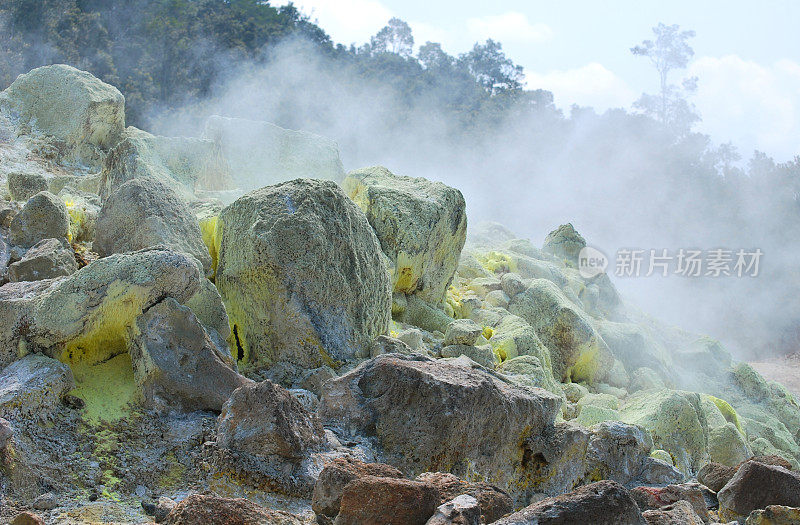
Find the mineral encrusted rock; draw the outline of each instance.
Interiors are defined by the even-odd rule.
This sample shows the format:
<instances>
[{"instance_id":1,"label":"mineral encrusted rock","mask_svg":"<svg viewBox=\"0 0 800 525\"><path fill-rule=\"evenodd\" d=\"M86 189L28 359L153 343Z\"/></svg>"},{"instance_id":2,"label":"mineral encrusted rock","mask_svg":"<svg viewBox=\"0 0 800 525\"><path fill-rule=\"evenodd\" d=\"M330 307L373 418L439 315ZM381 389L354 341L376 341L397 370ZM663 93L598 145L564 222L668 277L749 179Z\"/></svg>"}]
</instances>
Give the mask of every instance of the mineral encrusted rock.
<instances>
[{"instance_id":1,"label":"mineral encrusted rock","mask_svg":"<svg viewBox=\"0 0 800 525\"><path fill-rule=\"evenodd\" d=\"M54 239L45 239L32 246L25 254L20 261L11 264L8 269L9 280L13 282L18 281L31 281L54 278L70 275L78 270L74 252L64 240Z\"/></svg>"},{"instance_id":2,"label":"mineral encrusted rock","mask_svg":"<svg viewBox=\"0 0 800 525\"><path fill-rule=\"evenodd\" d=\"M12 244L27 248L31 247L43 239L66 239L69 233L70 219L65 205L58 197L44 190L30 198L19 213L12 219L9 229L9 239Z\"/></svg>"},{"instance_id":3,"label":"mineral encrusted rock","mask_svg":"<svg viewBox=\"0 0 800 525\"><path fill-rule=\"evenodd\" d=\"M72 372L68 366L58 361L42 355L29 355L11 364L0 371L0 417L13 419L37 417L46 414L54 409L61 401L62 396L71 390L75 386Z\"/></svg>"}]
</instances>

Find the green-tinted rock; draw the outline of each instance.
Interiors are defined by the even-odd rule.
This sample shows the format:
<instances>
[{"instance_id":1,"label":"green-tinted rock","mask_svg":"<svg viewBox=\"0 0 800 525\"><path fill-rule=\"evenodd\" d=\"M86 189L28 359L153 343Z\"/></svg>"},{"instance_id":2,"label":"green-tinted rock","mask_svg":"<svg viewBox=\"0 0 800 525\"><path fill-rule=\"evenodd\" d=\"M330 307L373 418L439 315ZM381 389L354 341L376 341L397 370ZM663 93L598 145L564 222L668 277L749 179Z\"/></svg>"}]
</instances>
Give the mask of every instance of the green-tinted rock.
<instances>
[{"instance_id":1,"label":"green-tinted rock","mask_svg":"<svg viewBox=\"0 0 800 525\"><path fill-rule=\"evenodd\" d=\"M586 246L586 240L576 231L572 224L560 225L556 230L549 233L544 242L543 251L550 253L577 266L579 251Z\"/></svg>"},{"instance_id":2,"label":"green-tinted rock","mask_svg":"<svg viewBox=\"0 0 800 525\"><path fill-rule=\"evenodd\" d=\"M711 461L717 462L727 466L735 466L752 456L751 450L744 437L733 423L727 423L723 425L709 430L708 450Z\"/></svg>"}]
</instances>

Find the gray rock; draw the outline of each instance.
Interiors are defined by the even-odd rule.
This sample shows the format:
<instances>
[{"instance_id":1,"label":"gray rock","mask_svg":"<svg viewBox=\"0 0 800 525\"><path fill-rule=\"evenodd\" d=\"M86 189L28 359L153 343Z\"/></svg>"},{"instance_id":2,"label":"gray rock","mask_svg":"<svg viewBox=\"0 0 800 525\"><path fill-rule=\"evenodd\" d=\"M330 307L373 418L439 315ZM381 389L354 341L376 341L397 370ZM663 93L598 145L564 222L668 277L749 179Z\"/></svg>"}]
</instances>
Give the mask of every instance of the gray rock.
<instances>
[{"instance_id":1,"label":"gray rock","mask_svg":"<svg viewBox=\"0 0 800 525\"><path fill-rule=\"evenodd\" d=\"M480 365L487 368L492 369L499 363L495 356L490 345L483 345L478 347L459 344L453 344L448 346L443 347L440 352L442 357L447 358L455 358L461 356L465 356Z\"/></svg>"},{"instance_id":2,"label":"gray rock","mask_svg":"<svg viewBox=\"0 0 800 525\"><path fill-rule=\"evenodd\" d=\"M49 492L39 496L33 501L32 505L34 509L41 510L52 510L58 506L58 499L55 494Z\"/></svg>"},{"instance_id":3,"label":"gray rock","mask_svg":"<svg viewBox=\"0 0 800 525\"><path fill-rule=\"evenodd\" d=\"M703 522L709 522L709 516L701 485L697 483L684 483L686 484L669 485L665 487L647 487L643 486L634 488L631 493L637 504L642 511L652 510L656 510L679 501L685 501L690 504L691 511Z\"/></svg>"},{"instance_id":4,"label":"gray rock","mask_svg":"<svg viewBox=\"0 0 800 525\"><path fill-rule=\"evenodd\" d=\"M519 274L511 272L502 275L501 282L502 290L511 298L524 291L527 287L522 278Z\"/></svg>"},{"instance_id":5,"label":"gray rock","mask_svg":"<svg viewBox=\"0 0 800 525\"><path fill-rule=\"evenodd\" d=\"M377 337L369 351L369 357L372 358L384 354L397 353L409 355L414 353L410 347L404 342L399 339L382 335Z\"/></svg>"},{"instance_id":6,"label":"gray rock","mask_svg":"<svg viewBox=\"0 0 800 525\"><path fill-rule=\"evenodd\" d=\"M222 236L216 280L233 327L232 344L251 367L267 368L281 361L307 369L327 365L335 368L359 355L366 355L374 339L387 331L391 310L389 280L376 237L363 214L333 182L299 179L251 192L224 209L219 218Z\"/></svg>"},{"instance_id":7,"label":"gray rock","mask_svg":"<svg viewBox=\"0 0 800 525\"><path fill-rule=\"evenodd\" d=\"M39 192L48 190L48 183L43 175L36 173L13 172L8 174L8 187L12 200L25 202Z\"/></svg>"},{"instance_id":8,"label":"gray rock","mask_svg":"<svg viewBox=\"0 0 800 525\"><path fill-rule=\"evenodd\" d=\"M591 436L587 449L587 470L590 474L590 478L610 479L626 485L640 476L653 446L651 437L643 428L619 422L604 422L591 427Z\"/></svg>"},{"instance_id":9,"label":"gray rock","mask_svg":"<svg viewBox=\"0 0 800 525\"><path fill-rule=\"evenodd\" d=\"M77 264L73 250L69 247L65 241L57 239L46 239L37 243L27 251L21 260L10 265L8 271L9 280L13 282L22 281L32 281L60 277L70 275L78 270Z\"/></svg>"},{"instance_id":10,"label":"gray rock","mask_svg":"<svg viewBox=\"0 0 800 525\"><path fill-rule=\"evenodd\" d=\"M437 508L435 513L428 521L426 525L479 525L481 522L481 509L477 499L471 496L464 494L457 497L441 505Z\"/></svg>"},{"instance_id":11,"label":"gray rock","mask_svg":"<svg viewBox=\"0 0 800 525\"><path fill-rule=\"evenodd\" d=\"M425 302L438 306L443 303L446 290L452 281L466 237L466 220L465 201L460 191L437 182L432 182L425 179L397 176L382 167L370 167L350 172L343 183L343 188L365 213L381 244L381 248L389 260L393 291L416 295Z\"/></svg>"},{"instance_id":12,"label":"gray rock","mask_svg":"<svg viewBox=\"0 0 800 525\"><path fill-rule=\"evenodd\" d=\"M12 439L14 434L13 429L11 425L6 419L0 418L0 453L2 453L6 448L8 444Z\"/></svg>"},{"instance_id":13,"label":"gray rock","mask_svg":"<svg viewBox=\"0 0 800 525\"><path fill-rule=\"evenodd\" d=\"M62 396L74 388L75 384L71 370L68 366L56 360L45 356L32 354L21 359L4 368L0 374L0 417L16 420L20 418L29 418L46 414L52 411L60 404Z\"/></svg>"},{"instance_id":14,"label":"gray rock","mask_svg":"<svg viewBox=\"0 0 800 525\"><path fill-rule=\"evenodd\" d=\"M735 520L747 517L753 510L765 508L769 505L782 505L792 507L800 507L800 474L779 466L767 465L752 460L744 463L729 482L718 493L720 519Z\"/></svg>"},{"instance_id":15,"label":"gray rock","mask_svg":"<svg viewBox=\"0 0 800 525\"><path fill-rule=\"evenodd\" d=\"M465 345L469 346L474 345L478 338L482 332L482 327L470 319L459 319L454 321L449 325L445 334L444 345Z\"/></svg>"},{"instance_id":16,"label":"gray rock","mask_svg":"<svg viewBox=\"0 0 800 525\"><path fill-rule=\"evenodd\" d=\"M69 233L70 220L65 204L58 197L44 190L30 198L11 222L9 230L9 239L12 244L27 248L32 246L44 239L66 239Z\"/></svg>"},{"instance_id":17,"label":"gray rock","mask_svg":"<svg viewBox=\"0 0 800 525\"><path fill-rule=\"evenodd\" d=\"M507 309L510 299L506 293L501 290L495 290L488 293L485 298L485 302L491 306Z\"/></svg>"},{"instance_id":18,"label":"gray rock","mask_svg":"<svg viewBox=\"0 0 800 525\"><path fill-rule=\"evenodd\" d=\"M559 226L556 230L549 233L544 242L543 251L554 255L571 263L577 265L579 251L586 246L586 241L574 228L571 223Z\"/></svg>"},{"instance_id":19,"label":"gray rock","mask_svg":"<svg viewBox=\"0 0 800 525\"><path fill-rule=\"evenodd\" d=\"M487 478L509 493L516 492L518 482L528 475L523 464L526 439L551 426L560 407L560 398L544 390L519 387L497 374L489 373L466 358L435 360L420 356L404 356L393 354L378 357L364 363L351 372L324 383L320 411L325 426L339 429L342 435L375 437L378 443L380 460L393 465L413 476L425 471L446 470L455 474Z\"/></svg>"},{"instance_id":20,"label":"gray rock","mask_svg":"<svg viewBox=\"0 0 800 525\"><path fill-rule=\"evenodd\" d=\"M334 519L339 512L342 494L346 485L352 481L368 476L387 478L403 478L402 472L388 465L377 463L368 463L349 457L335 459L326 465L321 472L315 485L311 503L313 511L318 515Z\"/></svg>"},{"instance_id":21,"label":"gray rock","mask_svg":"<svg viewBox=\"0 0 800 525\"><path fill-rule=\"evenodd\" d=\"M660 508L656 510L648 510L643 512L643 516L648 525L702 525L707 522L702 519L693 509L689 502L682 500Z\"/></svg>"},{"instance_id":22,"label":"gray rock","mask_svg":"<svg viewBox=\"0 0 800 525\"><path fill-rule=\"evenodd\" d=\"M93 247L102 256L135 251L159 245L165 246L175 251L189 254L199 261L206 275L211 274L211 258L203 241L198 223L192 211L175 193L162 183L152 178L137 178L122 184L105 200L97 220L97 233Z\"/></svg>"},{"instance_id":23,"label":"gray rock","mask_svg":"<svg viewBox=\"0 0 800 525\"><path fill-rule=\"evenodd\" d=\"M150 408L168 409L177 408L189 411L198 410L220 411L235 389L252 382L237 373L230 365L231 358L216 346L189 307L181 306L174 298L167 298L151 307L136 320L137 331L131 340L130 353L136 382L142 392L145 405Z\"/></svg>"}]
</instances>

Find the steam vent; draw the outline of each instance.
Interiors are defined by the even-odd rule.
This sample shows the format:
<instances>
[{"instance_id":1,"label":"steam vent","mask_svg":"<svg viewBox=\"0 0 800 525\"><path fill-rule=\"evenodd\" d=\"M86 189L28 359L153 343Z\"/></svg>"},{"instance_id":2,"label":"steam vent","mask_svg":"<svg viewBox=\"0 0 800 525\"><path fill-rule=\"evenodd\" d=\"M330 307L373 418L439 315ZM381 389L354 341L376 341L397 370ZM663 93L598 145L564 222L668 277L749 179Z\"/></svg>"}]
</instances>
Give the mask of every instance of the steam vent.
<instances>
[{"instance_id":1,"label":"steam vent","mask_svg":"<svg viewBox=\"0 0 800 525\"><path fill-rule=\"evenodd\" d=\"M49 65L18 76L0 97L0 523L334 524L601 524L800 523L800 406L788 389L733 358L720 342L663 323L630 305L604 272L586 278L578 268L578 255L588 242L571 224L555 225L543 244L519 237L500 223L469 223L470 203L457 187L376 166L345 172L335 141L253 120L212 115L193 138L160 136L126 125L125 99L117 88L68 65Z\"/></svg>"}]
</instances>

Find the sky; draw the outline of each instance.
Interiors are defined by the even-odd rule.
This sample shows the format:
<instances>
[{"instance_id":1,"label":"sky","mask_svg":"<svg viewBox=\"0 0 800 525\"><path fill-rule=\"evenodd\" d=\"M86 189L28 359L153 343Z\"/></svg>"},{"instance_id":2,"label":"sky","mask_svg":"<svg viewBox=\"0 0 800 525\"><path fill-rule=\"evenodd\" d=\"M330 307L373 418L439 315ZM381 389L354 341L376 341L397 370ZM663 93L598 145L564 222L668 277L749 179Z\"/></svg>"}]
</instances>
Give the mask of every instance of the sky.
<instances>
[{"instance_id":1,"label":"sky","mask_svg":"<svg viewBox=\"0 0 800 525\"><path fill-rule=\"evenodd\" d=\"M417 46L428 41L439 42L450 55L465 52L476 42L491 38L501 42L508 56L526 70L526 87L552 90L557 105L567 111L572 104L595 107L599 111L614 107L629 108L642 92L657 92L658 77L647 59L633 56L629 48L652 36L651 28L661 22L693 30L698 34L690 42L696 53L687 70L674 72L671 81L678 82L684 77L698 76L698 93L692 98L703 119L696 129L710 135L715 143L732 141L747 159L756 148L783 162L800 154L800 38L795 27L800 17L800 0L763 0L759 2L736 0L678 0L550 1L499 0L492 3L478 0L443 1L403 0L294 0L294 4L311 17L339 44L365 43L394 15L410 23Z\"/></svg>"}]
</instances>

